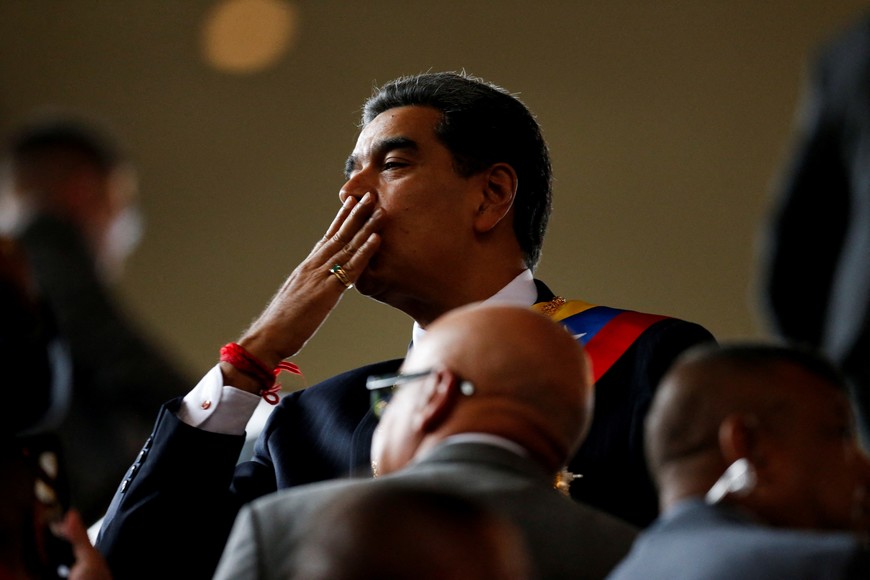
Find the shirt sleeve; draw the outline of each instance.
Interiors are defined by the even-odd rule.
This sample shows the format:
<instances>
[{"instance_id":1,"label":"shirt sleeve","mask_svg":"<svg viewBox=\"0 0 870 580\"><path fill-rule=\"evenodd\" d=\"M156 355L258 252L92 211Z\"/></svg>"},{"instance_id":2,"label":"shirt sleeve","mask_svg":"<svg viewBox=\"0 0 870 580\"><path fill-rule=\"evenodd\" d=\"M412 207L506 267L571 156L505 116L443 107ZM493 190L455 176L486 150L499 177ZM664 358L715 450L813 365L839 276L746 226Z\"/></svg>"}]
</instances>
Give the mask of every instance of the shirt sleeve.
<instances>
[{"instance_id":1,"label":"shirt sleeve","mask_svg":"<svg viewBox=\"0 0 870 580\"><path fill-rule=\"evenodd\" d=\"M184 398L177 415L180 420L189 425L209 432L236 435L244 434L247 425L260 403L261 397L237 388L223 384L223 376L219 366L215 365Z\"/></svg>"}]
</instances>

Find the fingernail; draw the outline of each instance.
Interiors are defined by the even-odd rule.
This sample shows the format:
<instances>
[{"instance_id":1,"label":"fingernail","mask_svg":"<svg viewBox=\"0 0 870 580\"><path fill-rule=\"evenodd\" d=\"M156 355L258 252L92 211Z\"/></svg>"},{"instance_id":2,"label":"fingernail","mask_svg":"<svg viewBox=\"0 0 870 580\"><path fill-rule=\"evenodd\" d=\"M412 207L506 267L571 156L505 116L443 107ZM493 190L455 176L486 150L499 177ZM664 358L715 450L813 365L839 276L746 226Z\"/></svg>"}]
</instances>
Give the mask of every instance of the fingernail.
<instances>
[{"instance_id":1,"label":"fingernail","mask_svg":"<svg viewBox=\"0 0 870 580\"><path fill-rule=\"evenodd\" d=\"M372 197L370 192L366 192L362 198L361 201L361 203L367 203L371 200L371 196Z\"/></svg>"}]
</instances>

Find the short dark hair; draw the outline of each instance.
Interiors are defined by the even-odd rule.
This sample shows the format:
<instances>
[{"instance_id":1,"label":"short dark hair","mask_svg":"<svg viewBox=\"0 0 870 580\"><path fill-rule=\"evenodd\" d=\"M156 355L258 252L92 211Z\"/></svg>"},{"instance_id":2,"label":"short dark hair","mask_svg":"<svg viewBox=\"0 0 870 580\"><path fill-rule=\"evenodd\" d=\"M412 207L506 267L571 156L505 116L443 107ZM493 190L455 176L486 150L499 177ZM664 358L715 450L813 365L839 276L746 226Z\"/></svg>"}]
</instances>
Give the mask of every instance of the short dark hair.
<instances>
[{"instance_id":1,"label":"short dark hair","mask_svg":"<svg viewBox=\"0 0 870 580\"><path fill-rule=\"evenodd\" d=\"M95 122L75 117L71 116L50 116L35 118L23 124L9 137L6 148L14 173L22 178L35 177L49 170L59 171L75 165L88 165L102 174L108 174L123 161L124 155L115 139L107 131Z\"/></svg>"},{"instance_id":2,"label":"short dark hair","mask_svg":"<svg viewBox=\"0 0 870 580\"><path fill-rule=\"evenodd\" d=\"M458 175L470 176L500 162L509 164L518 175L518 186L514 203L514 230L528 267L534 269L538 262L551 209L552 172L548 149L536 118L519 99L496 85L464 73L441 72L402 77L379 87L363 106L362 125L367 124L384 111L402 106L427 106L440 110L442 117L435 130L437 136L452 153Z\"/></svg>"}]
</instances>

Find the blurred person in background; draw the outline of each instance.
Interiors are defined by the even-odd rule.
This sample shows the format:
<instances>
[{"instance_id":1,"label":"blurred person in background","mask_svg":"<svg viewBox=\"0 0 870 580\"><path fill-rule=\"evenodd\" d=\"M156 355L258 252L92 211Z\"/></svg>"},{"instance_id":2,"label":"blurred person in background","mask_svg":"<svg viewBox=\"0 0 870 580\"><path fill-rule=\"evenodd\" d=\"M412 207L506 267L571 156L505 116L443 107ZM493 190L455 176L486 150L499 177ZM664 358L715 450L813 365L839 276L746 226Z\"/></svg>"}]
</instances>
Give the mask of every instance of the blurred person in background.
<instances>
[{"instance_id":1,"label":"blurred person in background","mask_svg":"<svg viewBox=\"0 0 870 580\"><path fill-rule=\"evenodd\" d=\"M766 326L777 337L824 352L843 372L848 382L863 444L870 451L870 14L863 15L819 48L811 65L795 130L793 151L778 186L776 197L764 230L761 296Z\"/></svg>"},{"instance_id":2,"label":"blurred person in background","mask_svg":"<svg viewBox=\"0 0 870 580\"><path fill-rule=\"evenodd\" d=\"M33 277L33 290L50 309L59 333L63 336L72 359L72 390L56 418L68 461L72 496L88 526L104 514L119 481L150 431L154 413L165 399L187 390L190 380L124 311L114 295L113 286L121 274L124 261L139 240L140 228L136 206L136 178L132 164L108 132L93 122L70 116L45 116L24 124L9 136L5 148L4 178L0 192L0 230L22 247Z\"/></svg>"},{"instance_id":3,"label":"blurred person in background","mask_svg":"<svg viewBox=\"0 0 870 580\"><path fill-rule=\"evenodd\" d=\"M105 580L109 578L108 568L102 557L92 546L77 510L71 509L63 442L54 430L62 419L71 390L71 364L65 342L58 333L51 310L36 291L26 259L20 247L11 239L0 237L0 343L0 365L5 369L0 385L4 404L0 406L0 578L22 580L67 577L80 580Z\"/></svg>"}]
</instances>

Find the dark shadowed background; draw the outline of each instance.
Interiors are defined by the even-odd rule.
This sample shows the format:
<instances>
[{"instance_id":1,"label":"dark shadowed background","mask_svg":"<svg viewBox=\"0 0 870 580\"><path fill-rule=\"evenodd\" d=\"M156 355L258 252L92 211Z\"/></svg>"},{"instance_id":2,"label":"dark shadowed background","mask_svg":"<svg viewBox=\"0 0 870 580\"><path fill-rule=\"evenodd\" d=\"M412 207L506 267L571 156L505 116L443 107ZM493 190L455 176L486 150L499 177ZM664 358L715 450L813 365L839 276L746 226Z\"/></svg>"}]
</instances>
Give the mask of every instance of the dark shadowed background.
<instances>
[{"instance_id":1,"label":"dark shadowed background","mask_svg":"<svg viewBox=\"0 0 870 580\"><path fill-rule=\"evenodd\" d=\"M0 0L0 128L4 133L35 110L52 104L93 116L108 124L129 148L139 168L146 237L128 265L120 291L125 304L198 375L214 363L221 345L238 337L296 263L307 254L337 210L344 161L355 142L360 105L374 86L400 75L430 70L466 70L515 91L539 117L551 149L556 180L554 213L538 274L559 294L592 302L674 315L702 323L722 339L762 335L755 289L757 239L771 191L786 156L805 66L816 45L859 14L866 2L841 0L611 1L297 1L261 0L282 5L294 35L276 61L265 68L234 73L208 64L203 48L205 25L225 3L214 0L157 1L141 0ZM410 318L350 292L297 359L309 383L364 362L401 355L410 339Z\"/></svg>"}]
</instances>

